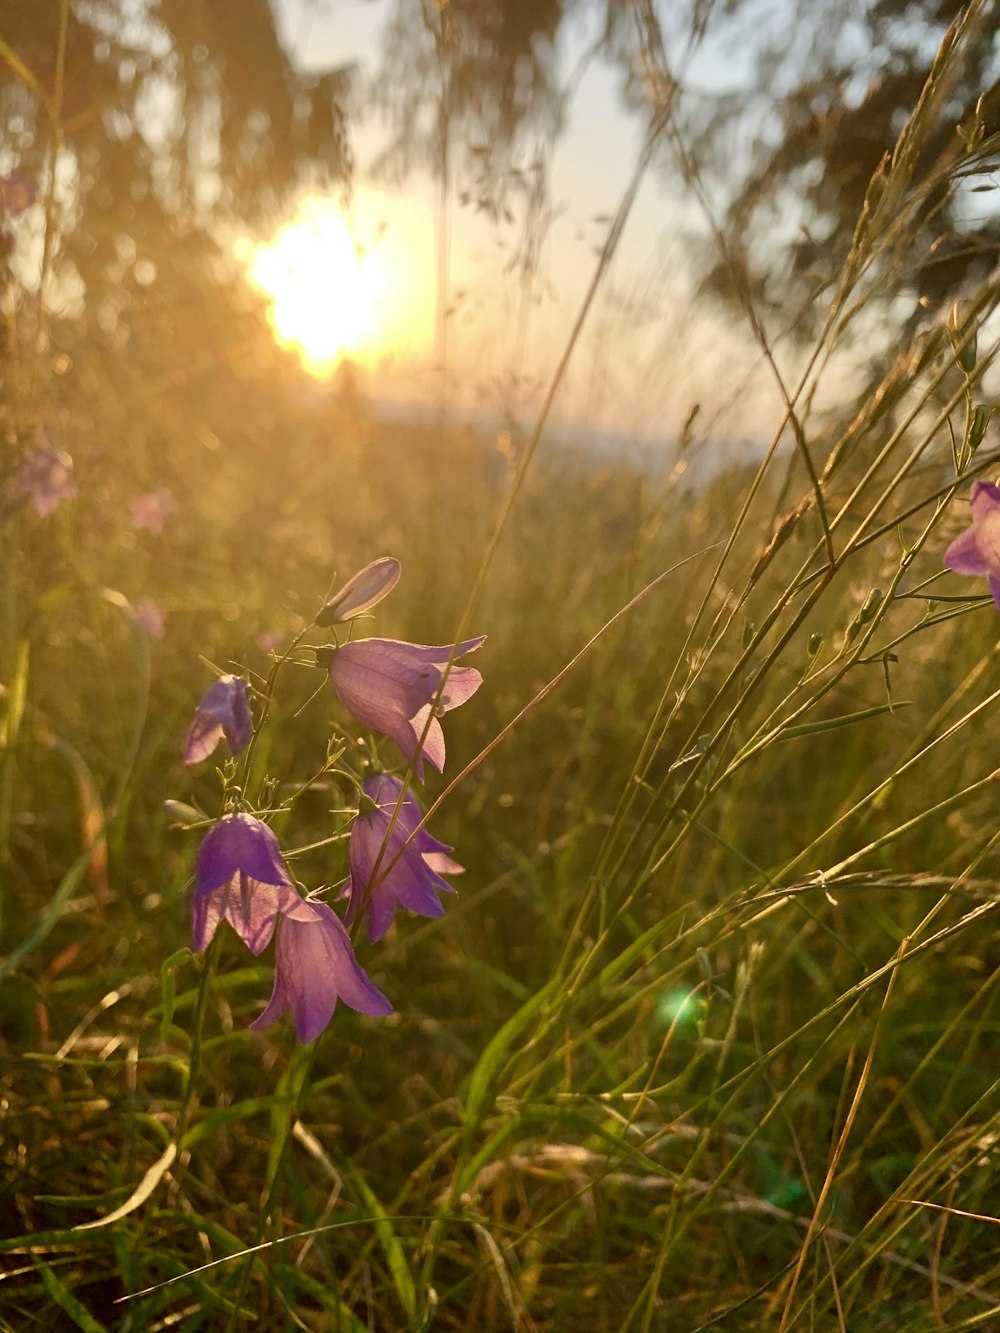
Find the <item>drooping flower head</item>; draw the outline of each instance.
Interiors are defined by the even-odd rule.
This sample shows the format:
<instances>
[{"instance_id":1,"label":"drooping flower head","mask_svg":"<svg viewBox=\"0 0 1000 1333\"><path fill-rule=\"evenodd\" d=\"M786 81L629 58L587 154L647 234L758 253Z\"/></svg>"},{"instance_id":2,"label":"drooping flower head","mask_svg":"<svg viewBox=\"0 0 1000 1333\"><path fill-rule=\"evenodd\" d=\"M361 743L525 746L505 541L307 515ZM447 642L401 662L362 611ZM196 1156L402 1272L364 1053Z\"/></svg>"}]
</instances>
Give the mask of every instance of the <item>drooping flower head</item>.
<instances>
[{"instance_id":1,"label":"drooping flower head","mask_svg":"<svg viewBox=\"0 0 1000 1333\"><path fill-rule=\"evenodd\" d=\"M397 903L419 916L440 917L445 913L438 894L455 890L441 875L460 873L465 869L451 858L452 849L431 836L425 829L418 829L422 815L413 793L406 793L394 822L392 816L404 784L396 777L382 773L364 780L361 806L351 828L348 853L349 875L345 893L349 901L345 920L351 925L364 904L366 932L373 943L381 939L389 928ZM371 886L376 864L379 869Z\"/></svg>"},{"instance_id":2,"label":"drooping flower head","mask_svg":"<svg viewBox=\"0 0 1000 1333\"><path fill-rule=\"evenodd\" d=\"M315 624L322 627L345 622L362 614L382 600L392 589L400 577L401 567L399 560L393 557L381 557L354 575L322 609L315 619Z\"/></svg>"},{"instance_id":3,"label":"drooping flower head","mask_svg":"<svg viewBox=\"0 0 1000 1333\"><path fill-rule=\"evenodd\" d=\"M256 1028L270 1025L290 1009L293 1015L298 1039L303 1043L311 1042L328 1024L339 999L358 1012L379 1018L393 1012L392 1003L375 986L356 960L349 936L340 920L326 903L317 902L310 905L316 916L311 921L284 915L279 929L276 947L274 987L268 1006L250 1026Z\"/></svg>"},{"instance_id":4,"label":"drooping flower head","mask_svg":"<svg viewBox=\"0 0 1000 1333\"><path fill-rule=\"evenodd\" d=\"M253 725L245 680L231 675L224 675L207 688L200 701L193 721L188 732L184 752L184 763L190 765L199 763L214 751L223 735L234 757L247 747L252 735Z\"/></svg>"},{"instance_id":5,"label":"drooping flower head","mask_svg":"<svg viewBox=\"0 0 1000 1333\"><path fill-rule=\"evenodd\" d=\"M972 525L949 545L943 557L944 564L956 573L987 578L989 590L996 605L1000 608L1000 487L992 483L978 480L971 487L969 498Z\"/></svg>"},{"instance_id":6,"label":"drooping flower head","mask_svg":"<svg viewBox=\"0 0 1000 1333\"><path fill-rule=\"evenodd\" d=\"M206 835L198 852L192 908L194 949L201 953L211 941L221 920L226 919L255 956L261 953L272 937L279 913L298 921L316 921L318 909L304 900L292 885L274 832L259 819L243 813L232 813L221 818Z\"/></svg>"},{"instance_id":7,"label":"drooping flower head","mask_svg":"<svg viewBox=\"0 0 1000 1333\"><path fill-rule=\"evenodd\" d=\"M136 495L129 501L131 524L134 529L146 529L154 534L161 534L166 522L174 513L175 503L170 490L161 487L154 490Z\"/></svg>"},{"instance_id":8,"label":"drooping flower head","mask_svg":"<svg viewBox=\"0 0 1000 1333\"><path fill-rule=\"evenodd\" d=\"M55 448L44 448L36 451L26 459L15 482L15 487L19 496L31 500L40 517L47 517L62 500L71 499L77 495L77 489L73 479L73 460L66 451Z\"/></svg>"},{"instance_id":9,"label":"drooping flower head","mask_svg":"<svg viewBox=\"0 0 1000 1333\"><path fill-rule=\"evenodd\" d=\"M486 640L484 635L456 645L428 646L377 638L355 640L338 647L317 648L317 661L328 668L332 685L343 707L359 722L392 738L411 762L416 778L422 782L424 757L440 772L445 762L445 742L438 716L469 700L483 681L475 668L452 666L432 717L431 712L449 660L475 650Z\"/></svg>"}]
</instances>

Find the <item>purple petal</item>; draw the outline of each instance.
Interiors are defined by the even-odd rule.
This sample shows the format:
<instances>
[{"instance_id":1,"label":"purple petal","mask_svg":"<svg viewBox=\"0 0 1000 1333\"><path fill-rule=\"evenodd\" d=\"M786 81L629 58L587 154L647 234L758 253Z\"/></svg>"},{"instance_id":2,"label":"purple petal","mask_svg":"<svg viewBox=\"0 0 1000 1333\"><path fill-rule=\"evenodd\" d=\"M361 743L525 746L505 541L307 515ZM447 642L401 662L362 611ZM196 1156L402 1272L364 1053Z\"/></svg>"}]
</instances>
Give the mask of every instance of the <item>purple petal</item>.
<instances>
[{"instance_id":1,"label":"purple petal","mask_svg":"<svg viewBox=\"0 0 1000 1333\"><path fill-rule=\"evenodd\" d=\"M959 574L975 576L987 575L988 567L979 548L976 528L972 527L961 534L950 544L943 556L943 562L946 567Z\"/></svg>"},{"instance_id":2,"label":"purple petal","mask_svg":"<svg viewBox=\"0 0 1000 1333\"><path fill-rule=\"evenodd\" d=\"M417 780L423 780L423 758L442 771L445 760L444 734L436 717L431 720L420 754L417 749L431 705L441 685L442 671L452 654L452 646L415 645L389 639L366 639L353 641L338 649L329 650L328 666L333 687L346 710L362 723L389 736L412 763ZM449 675L440 705L442 713L464 702L481 684L481 675L472 668L454 667ZM455 649L456 656L479 647L485 636L461 642Z\"/></svg>"},{"instance_id":3,"label":"purple petal","mask_svg":"<svg viewBox=\"0 0 1000 1333\"><path fill-rule=\"evenodd\" d=\"M436 917L444 915L444 908L438 896L439 891L454 892L453 888L418 858L415 866L407 851L393 870L392 888L398 902L410 911L418 915Z\"/></svg>"},{"instance_id":4,"label":"purple petal","mask_svg":"<svg viewBox=\"0 0 1000 1333\"><path fill-rule=\"evenodd\" d=\"M155 490L134 496L130 502L130 512L132 528L139 529L144 528L155 534L162 533L164 525L173 513L175 507L173 498L169 490L162 487Z\"/></svg>"},{"instance_id":5,"label":"purple petal","mask_svg":"<svg viewBox=\"0 0 1000 1333\"><path fill-rule=\"evenodd\" d=\"M375 807L368 816L385 831L394 817L393 838L401 842L418 826L422 818L420 808L410 790L403 795L403 784L396 775L381 774L368 777L362 784L362 790Z\"/></svg>"},{"instance_id":6,"label":"purple petal","mask_svg":"<svg viewBox=\"0 0 1000 1333\"><path fill-rule=\"evenodd\" d=\"M192 905L194 948L201 953L210 943L221 920L226 920L253 954L258 955L266 948L273 935L279 914L298 920L316 920L316 908L305 902L293 887L263 883L237 871L225 884L213 890L196 889Z\"/></svg>"},{"instance_id":7,"label":"purple petal","mask_svg":"<svg viewBox=\"0 0 1000 1333\"><path fill-rule=\"evenodd\" d=\"M31 498L39 517L48 517L61 500L74 498L77 494L77 489L72 479L73 461L70 455L63 450L52 448L45 448L35 452L23 464L16 483L18 492Z\"/></svg>"},{"instance_id":8,"label":"purple petal","mask_svg":"<svg viewBox=\"0 0 1000 1333\"><path fill-rule=\"evenodd\" d=\"M231 753L235 756L244 750L249 743L253 733L253 720L249 705L246 682L239 678L226 677L225 680L233 682L229 687L229 717L223 723L225 734Z\"/></svg>"},{"instance_id":9,"label":"purple petal","mask_svg":"<svg viewBox=\"0 0 1000 1333\"><path fill-rule=\"evenodd\" d=\"M224 817L215 824L202 842L196 862L196 884L200 892L208 892L227 882L238 869L259 882L291 887L291 882L284 864L277 838L269 827L256 818L243 813L234 813Z\"/></svg>"},{"instance_id":10,"label":"purple petal","mask_svg":"<svg viewBox=\"0 0 1000 1333\"><path fill-rule=\"evenodd\" d=\"M199 763L213 753L223 735L223 726L209 715L198 712L188 731L184 748L183 761L187 766Z\"/></svg>"},{"instance_id":11,"label":"purple petal","mask_svg":"<svg viewBox=\"0 0 1000 1333\"><path fill-rule=\"evenodd\" d=\"M367 641L357 641L337 651L330 665L331 682L343 706L355 719L392 738L408 758L412 758L416 747L416 740L410 720L436 691L441 679L435 668L407 668L405 681L387 673L395 664L384 655L361 648Z\"/></svg>"},{"instance_id":12,"label":"purple petal","mask_svg":"<svg viewBox=\"0 0 1000 1333\"><path fill-rule=\"evenodd\" d=\"M989 590L998 609L1000 609L1000 576L991 573L988 578L988 584Z\"/></svg>"},{"instance_id":13,"label":"purple petal","mask_svg":"<svg viewBox=\"0 0 1000 1333\"><path fill-rule=\"evenodd\" d=\"M993 483L977 479L971 486L969 496L970 509L975 523L981 522L989 512L1000 510L1000 486Z\"/></svg>"},{"instance_id":14,"label":"purple petal","mask_svg":"<svg viewBox=\"0 0 1000 1333\"><path fill-rule=\"evenodd\" d=\"M443 711L449 711L467 701L478 689L482 683L482 676L476 668L460 667L453 667L448 674L439 707Z\"/></svg>"},{"instance_id":15,"label":"purple petal","mask_svg":"<svg viewBox=\"0 0 1000 1333\"><path fill-rule=\"evenodd\" d=\"M375 638L354 640L338 651L363 644L374 645L387 656L393 657L402 663L443 668L450 660L456 660L477 649L485 642L486 635L460 642L454 649L452 644L438 645L420 645L398 640Z\"/></svg>"},{"instance_id":16,"label":"purple petal","mask_svg":"<svg viewBox=\"0 0 1000 1333\"><path fill-rule=\"evenodd\" d=\"M387 885L384 883L377 886L372 892L366 905L365 914L365 928L370 942L377 943L383 938L391 925L395 910L396 902L395 895Z\"/></svg>"},{"instance_id":17,"label":"purple petal","mask_svg":"<svg viewBox=\"0 0 1000 1333\"><path fill-rule=\"evenodd\" d=\"M384 1016L392 1012L391 1002L374 985L357 962L347 933L339 919L326 903L314 903L312 907L317 916L313 922L283 921L278 937L274 991L265 1010L250 1026L256 1028L272 1023L289 1007L293 1012L298 1039L304 1043L313 1040L328 1024L339 998L357 1011L373 1016Z\"/></svg>"},{"instance_id":18,"label":"purple petal","mask_svg":"<svg viewBox=\"0 0 1000 1333\"><path fill-rule=\"evenodd\" d=\"M427 829L420 827L423 815L412 791L407 791L400 808L393 831L402 830L403 836L393 838L394 843L401 845L412 837L412 844L431 868L439 873L463 873L465 869L450 857L453 848L432 836ZM379 774L368 777L361 785L366 795L383 809L387 808L390 816L398 801L403 785L399 778L390 774Z\"/></svg>"},{"instance_id":19,"label":"purple petal","mask_svg":"<svg viewBox=\"0 0 1000 1333\"><path fill-rule=\"evenodd\" d=\"M428 704L417 712L411 723L414 750L423 735L423 744L421 748L421 754L413 764L414 773L418 781L422 782L424 776L422 758L426 758L438 772L443 772L446 756L445 738L438 718L431 715L431 706ZM430 724L426 725L429 716Z\"/></svg>"},{"instance_id":20,"label":"purple petal","mask_svg":"<svg viewBox=\"0 0 1000 1333\"><path fill-rule=\"evenodd\" d=\"M348 851L350 870L350 901L346 919L350 923L355 919L364 901L367 934L374 943L383 937L390 927L397 902L418 916L439 917L445 913L438 894L455 890L437 873L462 870L447 854L452 850L419 828L421 812L411 793L405 795L389 833L395 803L403 787L398 778L378 774L365 780L363 790L371 805L363 803L352 827ZM378 879L371 883L378 864Z\"/></svg>"},{"instance_id":21,"label":"purple petal","mask_svg":"<svg viewBox=\"0 0 1000 1333\"><path fill-rule=\"evenodd\" d=\"M248 701L246 681L231 675L224 675L207 688L199 703L195 718L189 730L184 751L184 763L191 764L199 763L213 752L224 734L232 754L236 755L246 748L252 736L253 724Z\"/></svg>"},{"instance_id":22,"label":"purple petal","mask_svg":"<svg viewBox=\"0 0 1000 1333\"><path fill-rule=\"evenodd\" d=\"M422 852L423 859L430 868L439 875L464 873L466 869L445 852ZM446 885L451 891L455 891L454 886Z\"/></svg>"},{"instance_id":23,"label":"purple petal","mask_svg":"<svg viewBox=\"0 0 1000 1333\"><path fill-rule=\"evenodd\" d=\"M267 1005L260 1015L249 1024L249 1028L261 1028L270 1025L279 1020L284 1013L290 1008L291 1000L286 988L282 973L276 967L272 993ZM311 1040L311 1037L303 1038L301 1034L297 1032L300 1040Z\"/></svg>"},{"instance_id":24,"label":"purple petal","mask_svg":"<svg viewBox=\"0 0 1000 1333\"><path fill-rule=\"evenodd\" d=\"M344 656L342 651L337 654L330 668L331 681L344 707L359 721L373 726L378 730L385 730L383 723L391 725L394 719L409 720L426 702L427 697L433 697L439 683L438 675L423 688L388 676L373 666Z\"/></svg>"},{"instance_id":25,"label":"purple petal","mask_svg":"<svg viewBox=\"0 0 1000 1333\"><path fill-rule=\"evenodd\" d=\"M991 483L977 482L970 493L970 504L977 547L988 570L993 573L1000 573L1000 489Z\"/></svg>"}]
</instances>

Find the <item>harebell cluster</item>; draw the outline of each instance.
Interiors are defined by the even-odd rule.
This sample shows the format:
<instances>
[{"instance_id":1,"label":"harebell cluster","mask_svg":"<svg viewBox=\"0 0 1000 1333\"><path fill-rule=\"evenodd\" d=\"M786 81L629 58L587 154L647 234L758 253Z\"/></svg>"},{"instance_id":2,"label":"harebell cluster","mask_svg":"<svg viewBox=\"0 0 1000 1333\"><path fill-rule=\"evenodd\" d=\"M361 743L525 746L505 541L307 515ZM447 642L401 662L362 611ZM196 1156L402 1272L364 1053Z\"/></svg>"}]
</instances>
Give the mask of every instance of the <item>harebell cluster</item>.
<instances>
[{"instance_id":1,"label":"harebell cluster","mask_svg":"<svg viewBox=\"0 0 1000 1333\"><path fill-rule=\"evenodd\" d=\"M270 1025L290 1010L299 1042L310 1043L328 1026L338 1000L364 1015L385 1016L393 1006L357 961L350 932L363 928L373 944L386 936L398 907L427 918L444 915L441 894L454 891L447 878L464 869L452 858L452 849L429 834L412 784L424 782L425 763L442 772L446 757L443 714L466 702L482 684L480 672L457 661L481 646L485 635L436 647L389 639L351 637L352 624L394 588L402 570L398 559L382 556L350 579L274 662L266 682L256 693L242 676L223 674L205 689L187 734L184 757L189 766L204 763L224 740L233 759L222 769L222 811L204 834L197 856L191 905L194 949L203 954L224 921L255 956L263 953L274 939L274 980L271 998L251 1027ZM344 715L376 735L356 748L333 737L323 769L352 795L348 833L330 838L332 902L296 881L270 822L294 808L296 795L277 807L268 802L275 784L265 781L255 805L249 796L255 743L268 722L278 680L315 628L330 629L336 642L313 648L315 664L324 669ZM376 736L390 738L407 763L399 774L382 768ZM170 801L175 816L186 808Z\"/></svg>"}]
</instances>

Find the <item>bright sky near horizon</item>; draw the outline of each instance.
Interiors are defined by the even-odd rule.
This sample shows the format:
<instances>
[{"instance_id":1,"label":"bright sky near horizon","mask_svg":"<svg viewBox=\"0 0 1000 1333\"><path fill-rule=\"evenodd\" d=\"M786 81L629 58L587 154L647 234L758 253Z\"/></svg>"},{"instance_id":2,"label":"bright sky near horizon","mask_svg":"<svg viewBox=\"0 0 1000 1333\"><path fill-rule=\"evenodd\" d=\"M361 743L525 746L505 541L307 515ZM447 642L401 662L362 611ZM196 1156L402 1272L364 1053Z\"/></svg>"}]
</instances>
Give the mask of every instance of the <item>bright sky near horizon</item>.
<instances>
[{"instance_id":1,"label":"bright sky near horizon","mask_svg":"<svg viewBox=\"0 0 1000 1333\"><path fill-rule=\"evenodd\" d=\"M240 243L251 281L272 297L272 322L279 340L298 346L304 362L317 374L331 373L345 353L364 374L373 394L432 403L443 392L461 411L531 424L595 271L598 254L641 151L643 124L621 105L618 72L597 60L590 62L573 101L566 130L552 152L550 186L553 209L527 303L512 261L519 240L518 225L504 224L459 201L466 181L459 165L449 206L447 379L437 361L437 185L426 169L414 168L399 185L375 177L372 168L389 140L389 128L371 111L352 117L349 129L357 170L348 200L304 196L278 236ZM774 408L770 393L735 388L754 359L732 316L694 311L684 233L698 222L663 175L653 170L643 184L612 270L593 309L556 409L561 420L619 436L671 438L694 403L719 407L718 434L740 435L765 431ZM354 64L361 87L377 75L389 5L383 0L276 0L283 41L298 69L321 71ZM562 56L567 69L595 36L577 25ZM734 406L726 407L719 385L723 376Z\"/></svg>"}]
</instances>

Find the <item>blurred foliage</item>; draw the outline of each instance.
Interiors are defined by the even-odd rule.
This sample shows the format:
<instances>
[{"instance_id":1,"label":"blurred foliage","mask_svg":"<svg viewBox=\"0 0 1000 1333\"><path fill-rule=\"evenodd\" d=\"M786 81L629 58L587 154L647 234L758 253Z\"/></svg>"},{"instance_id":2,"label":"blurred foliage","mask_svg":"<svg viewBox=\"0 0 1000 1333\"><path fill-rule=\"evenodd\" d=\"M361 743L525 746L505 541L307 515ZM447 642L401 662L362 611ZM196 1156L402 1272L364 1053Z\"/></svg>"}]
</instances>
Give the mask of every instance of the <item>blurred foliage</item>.
<instances>
[{"instance_id":1,"label":"blurred foliage","mask_svg":"<svg viewBox=\"0 0 1000 1333\"><path fill-rule=\"evenodd\" d=\"M212 247L195 236L217 235L220 224L268 215L306 172L320 186L349 179L351 165L346 106L351 71L341 68L306 75L294 70L281 46L268 0L182 0L72 4L62 0L32 0L32 4L7 5L0 16L0 116L5 126L0 165L45 182L58 152L57 186L47 204L47 300L58 308L84 301L95 308L137 280L147 286L165 263L192 282L211 279ZM103 319L114 322L114 311L105 304Z\"/></svg>"},{"instance_id":2,"label":"blurred foliage","mask_svg":"<svg viewBox=\"0 0 1000 1333\"><path fill-rule=\"evenodd\" d=\"M556 60L556 40L561 25L580 0L459 0L445 5L395 0L385 39L378 99L389 113L396 133L386 161L407 169L416 161L438 166L442 135L465 128L475 153L481 157L511 145L531 126L551 136L560 130L561 91Z\"/></svg>"},{"instance_id":3,"label":"blurred foliage","mask_svg":"<svg viewBox=\"0 0 1000 1333\"><path fill-rule=\"evenodd\" d=\"M649 580L694 555L621 620L479 764L432 820L468 870L441 921L403 921L364 961L399 1011L376 1025L341 1007L296 1101L301 1058L285 1025L253 1033L268 968L223 936L214 984L187 954L189 878L198 835L168 826L164 796L216 807L218 774L181 765L182 734L213 668L239 668L259 689L272 644L308 624L331 585L379 553L399 555L405 575L374 632L439 643L453 633L523 457L518 440L378 419L357 392L318 390L274 344L256 299L221 266L206 178L234 218L271 197L245 137L255 105L295 78L272 47L276 84L236 79L227 150L206 176L191 160L233 70L200 52L246 41L264 7L165 4L206 78L185 89L181 138L147 142L143 107L183 68L172 28L124 24L120 7L36 5L37 46L16 48L48 98L58 93L58 12L70 13L60 127L69 171L95 175L53 223L53 290L63 301L38 321L34 293L10 278L0 424L10 455L50 440L73 454L78 495L44 516L22 503L0 525L0 874L4 987L0 1024L0 1327L261 1327L593 1330L781 1327L870 1328L986 1327L997 1315L998 980L994 717L996 611L982 588L943 571L940 554L964 524L968 481L1000 464L994 428L971 444L998 345L990 330L998 293L985 285L969 316L964 349L902 330L923 230L923 185L978 167L980 148L941 172L929 146L951 114L948 98L918 128L913 172L888 178L914 207L876 211L846 260L845 292L896 314L897 356L846 426L820 417L809 384L797 400L806 448L720 464L711 436L687 441L683 456L630 463L544 440L489 560L468 630L488 633L476 703L448 718L448 777L458 774ZM532 117L519 93L569 6L498 34L483 5L461 31L468 115L484 105L513 145ZM320 673L303 661L257 752L278 791L322 764L336 705ZM662 97L671 43L722 9L623 8L601 35L626 62L629 96ZM319 783L303 796L287 840L304 883L334 885L343 863L315 842L340 825L346 793ZM5 97L20 99L21 168L45 172L46 113L7 60ZM163 71L133 107L134 83L98 52L129 41ZM143 1204L105 1227L77 1231L122 1206L171 1143L183 1149ZM131 503L155 487L177 502L161 533L134 524ZM163 638L145 636L133 612L148 597L165 612ZM964 1209L940 1227L913 1199ZM816 361L824 373L842 328L828 325ZM495 89L474 87L490 76L491 41L505 46ZM72 116L98 152L88 168ZM105 155L139 174L105 177ZM234 31L203 33L223 13Z\"/></svg>"},{"instance_id":4,"label":"blurred foliage","mask_svg":"<svg viewBox=\"0 0 1000 1333\"><path fill-rule=\"evenodd\" d=\"M667 165L670 173L690 174L694 158L728 245L702 248L703 290L788 317L802 337L810 331L801 311L840 269L871 184L918 99L945 31L963 7L950 0L864 0L846 16L840 0L770 6L758 0L667 4L660 0L451 0L449 4L392 0L372 96L391 128L381 165L399 175L419 165L460 184L461 197L497 214L521 206L537 228L549 204L546 180L552 145L562 132L579 78L592 60L602 57L620 71L626 103L649 115L669 105L677 138L688 150ZM232 0L86 4L41 0L9 8L0 21L0 111L7 128L0 167L20 169L43 181L55 136L61 144L61 227L53 236L53 267L91 292L101 273L117 284L124 269L164 261L163 249L190 231L271 214L296 182L345 182L351 173L352 69L302 74L282 47L269 0ZM943 90L933 133L923 136L921 170L964 152L963 139L978 144L961 180L943 180L921 200L906 286L915 319L919 300L938 306L993 270L1000 241L1000 222L977 194L996 162L1000 107L997 29L987 6L966 43L963 69ZM60 22L65 11L64 54L60 57Z\"/></svg>"},{"instance_id":5,"label":"blurred foliage","mask_svg":"<svg viewBox=\"0 0 1000 1333\"><path fill-rule=\"evenodd\" d=\"M418 163L437 171L453 170L448 148L452 138L465 147L471 197L479 208L502 209L511 185L522 181L518 155L531 138L550 145L566 124L571 96L586 64L600 55L620 71L625 102L649 117L669 106L681 151L664 164L671 174L696 175L714 202L727 245L721 256L714 240L702 248L703 289L737 305L752 300L760 312L799 316L793 330L803 338L814 332L802 309L834 279L851 248L853 231L869 190L921 95L947 28L965 8L953 0L864 0L846 12L842 0L796 0L777 6L754 0L672 3L661 0L551 0L502 4L494 0L455 0L445 5L399 1L388 29L378 99L390 116L396 135L386 160L400 170ZM993 271L1000 245L1000 221L978 198L996 164L1000 129L1000 45L995 18L987 6L966 42L963 68L934 93L940 103L933 132L922 137L919 173L965 156L964 179L941 183L921 200L905 288L915 317L920 304L938 307ZM534 151L531 165L545 169L547 152ZM592 31L592 46L580 49L580 34ZM969 141L978 145L977 161L965 154ZM581 51L576 65L565 58L573 49Z\"/></svg>"},{"instance_id":6,"label":"blurred foliage","mask_svg":"<svg viewBox=\"0 0 1000 1333\"><path fill-rule=\"evenodd\" d=\"M789 4L778 22L753 0L727 0L727 22L753 55L754 74L749 103L743 95L722 98L706 113L696 155L728 198L724 222L731 257L715 260L704 285L735 301L750 295L760 309L796 313L833 282L851 248L855 226L869 198L888 171L891 154L907 121L927 110L922 94L948 29L967 8L953 0L867 0L847 13L839 0ZM910 237L911 253L899 294L907 293L913 321L922 305L937 308L984 281L995 269L1000 248L1000 220L985 199L1000 149L1000 43L994 9L986 5L966 36L962 66L934 85L934 122L921 137L917 176L937 175L937 184L922 197ZM963 158L962 178L947 177L941 169ZM748 114L756 129L755 141L748 143ZM810 321L803 320L797 330L807 336Z\"/></svg>"}]
</instances>

